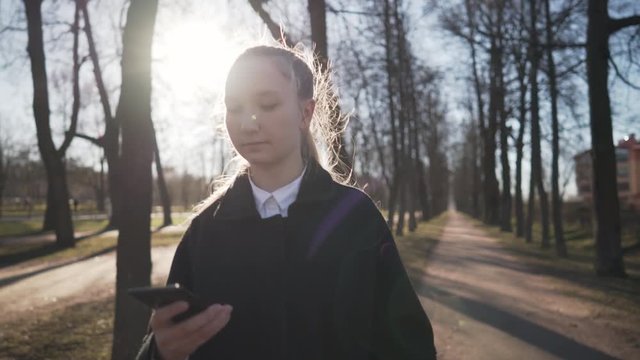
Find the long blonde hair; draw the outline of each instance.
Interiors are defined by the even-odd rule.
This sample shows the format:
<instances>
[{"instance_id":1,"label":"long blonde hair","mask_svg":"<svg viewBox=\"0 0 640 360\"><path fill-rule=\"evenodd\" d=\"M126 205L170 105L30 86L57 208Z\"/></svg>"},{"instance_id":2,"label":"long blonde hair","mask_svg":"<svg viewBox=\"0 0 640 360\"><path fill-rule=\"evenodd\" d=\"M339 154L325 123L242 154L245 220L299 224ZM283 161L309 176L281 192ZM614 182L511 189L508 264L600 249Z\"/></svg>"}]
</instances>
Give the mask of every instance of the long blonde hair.
<instances>
[{"instance_id":1,"label":"long blonde hair","mask_svg":"<svg viewBox=\"0 0 640 360\"><path fill-rule=\"evenodd\" d=\"M332 72L328 63L324 72L312 51L299 43L293 49L278 43L273 45L261 45L248 48L235 59L232 68L241 60L253 57L266 57L275 59L283 74L296 84L297 94L300 100L315 99L315 109L310 126L302 134L302 144L301 153L305 161L312 159L318 162L332 177L335 181L345 184L350 182L350 174L340 173L334 169L341 165L339 150L332 146L344 131L348 123L348 116L338 112L338 102L337 89L332 85ZM230 160L228 165L234 169L232 174L222 175L214 180L212 186L213 191L208 197L194 207L194 214L192 218L196 216L223 196L239 175L247 172L249 164L237 154Z\"/></svg>"}]
</instances>

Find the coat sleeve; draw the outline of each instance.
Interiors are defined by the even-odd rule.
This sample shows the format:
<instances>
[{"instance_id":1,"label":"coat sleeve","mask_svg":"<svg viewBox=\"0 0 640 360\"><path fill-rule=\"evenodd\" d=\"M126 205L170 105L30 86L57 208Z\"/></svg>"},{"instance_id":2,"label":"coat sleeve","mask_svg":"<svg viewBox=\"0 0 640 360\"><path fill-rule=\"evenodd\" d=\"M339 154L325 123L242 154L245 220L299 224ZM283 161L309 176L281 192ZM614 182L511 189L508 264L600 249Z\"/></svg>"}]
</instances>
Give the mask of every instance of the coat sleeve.
<instances>
[{"instance_id":1,"label":"coat sleeve","mask_svg":"<svg viewBox=\"0 0 640 360\"><path fill-rule=\"evenodd\" d=\"M166 284L179 283L185 287L190 289L192 287L190 259L188 248L194 233L194 224L192 223L183 236L176 250ZM157 352L154 335L149 324L147 334L143 339L141 347L138 352L135 360L153 360L160 359Z\"/></svg>"},{"instance_id":2,"label":"coat sleeve","mask_svg":"<svg viewBox=\"0 0 640 360\"><path fill-rule=\"evenodd\" d=\"M373 358L377 360L421 360L436 359L436 352L431 324L413 288L402 262L392 235L383 219L379 229L380 239L377 245L376 276L372 337Z\"/></svg>"}]
</instances>

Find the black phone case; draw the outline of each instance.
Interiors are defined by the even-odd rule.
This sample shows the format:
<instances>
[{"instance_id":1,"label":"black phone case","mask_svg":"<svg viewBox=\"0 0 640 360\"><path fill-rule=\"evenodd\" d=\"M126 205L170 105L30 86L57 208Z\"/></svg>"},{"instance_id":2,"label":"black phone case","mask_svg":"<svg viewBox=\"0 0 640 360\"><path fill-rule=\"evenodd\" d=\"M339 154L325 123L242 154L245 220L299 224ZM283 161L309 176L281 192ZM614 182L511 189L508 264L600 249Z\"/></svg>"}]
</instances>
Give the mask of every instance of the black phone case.
<instances>
[{"instance_id":1,"label":"black phone case","mask_svg":"<svg viewBox=\"0 0 640 360\"><path fill-rule=\"evenodd\" d=\"M175 322L180 322L190 317L199 313L207 308L207 305L185 288L174 286L168 286L166 287L141 287L128 289L128 294L129 294L148 306L155 309L172 303L178 301L184 301L189 304L189 308L184 312L177 315L171 319Z\"/></svg>"}]
</instances>

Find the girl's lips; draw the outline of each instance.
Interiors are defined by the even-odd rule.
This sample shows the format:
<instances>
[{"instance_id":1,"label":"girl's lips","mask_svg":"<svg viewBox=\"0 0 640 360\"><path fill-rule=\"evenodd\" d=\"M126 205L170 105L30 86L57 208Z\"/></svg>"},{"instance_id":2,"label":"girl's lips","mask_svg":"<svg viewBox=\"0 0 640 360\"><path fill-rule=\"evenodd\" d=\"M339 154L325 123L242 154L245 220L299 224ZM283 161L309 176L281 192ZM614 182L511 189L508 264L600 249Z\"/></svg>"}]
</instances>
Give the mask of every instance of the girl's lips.
<instances>
[{"instance_id":1,"label":"girl's lips","mask_svg":"<svg viewBox=\"0 0 640 360\"><path fill-rule=\"evenodd\" d=\"M248 147L258 146L267 144L267 142L262 141L260 142L251 142L243 144L243 146Z\"/></svg>"}]
</instances>

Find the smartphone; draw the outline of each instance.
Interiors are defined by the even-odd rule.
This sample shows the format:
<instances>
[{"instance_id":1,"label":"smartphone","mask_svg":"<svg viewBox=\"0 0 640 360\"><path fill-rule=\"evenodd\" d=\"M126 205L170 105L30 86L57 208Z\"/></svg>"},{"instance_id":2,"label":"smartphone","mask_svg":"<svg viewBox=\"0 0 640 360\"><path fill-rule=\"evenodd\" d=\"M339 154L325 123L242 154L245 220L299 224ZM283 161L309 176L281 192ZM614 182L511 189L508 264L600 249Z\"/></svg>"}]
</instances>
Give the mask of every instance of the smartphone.
<instances>
[{"instance_id":1,"label":"smartphone","mask_svg":"<svg viewBox=\"0 0 640 360\"><path fill-rule=\"evenodd\" d=\"M178 284L171 284L165 287L141 287L128 289L128 294L150 307L155 309L172 303L178 301L184 301L189 304L189 308L184 312L177 315L171 319L175 322L179 322L197 314L206 309L208 305L191 292Z\"/></svg>"}]
</instances>

